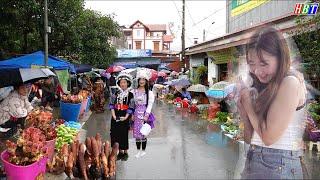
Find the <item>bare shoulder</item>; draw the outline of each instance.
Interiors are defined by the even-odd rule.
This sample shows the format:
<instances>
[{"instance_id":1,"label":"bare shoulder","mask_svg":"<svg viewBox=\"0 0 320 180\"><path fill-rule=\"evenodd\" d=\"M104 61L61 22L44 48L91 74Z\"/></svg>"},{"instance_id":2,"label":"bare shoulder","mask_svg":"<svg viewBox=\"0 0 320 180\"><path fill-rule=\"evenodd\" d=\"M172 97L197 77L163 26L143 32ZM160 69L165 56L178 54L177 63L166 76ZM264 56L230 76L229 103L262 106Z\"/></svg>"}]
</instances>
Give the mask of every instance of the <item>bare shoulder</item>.
<instances>
[{"instance_id":1,"label":"bare shoulder","mask_svg":"<svg viewBox=\"0 0 320 180\"><path fill-rule=\"evenodd\" d=\"M280 85L280 89L287 89L291 90L298 89L301 84L298 78L294 76L286 76L282 81Z\"/></svg>"}]
</instances>

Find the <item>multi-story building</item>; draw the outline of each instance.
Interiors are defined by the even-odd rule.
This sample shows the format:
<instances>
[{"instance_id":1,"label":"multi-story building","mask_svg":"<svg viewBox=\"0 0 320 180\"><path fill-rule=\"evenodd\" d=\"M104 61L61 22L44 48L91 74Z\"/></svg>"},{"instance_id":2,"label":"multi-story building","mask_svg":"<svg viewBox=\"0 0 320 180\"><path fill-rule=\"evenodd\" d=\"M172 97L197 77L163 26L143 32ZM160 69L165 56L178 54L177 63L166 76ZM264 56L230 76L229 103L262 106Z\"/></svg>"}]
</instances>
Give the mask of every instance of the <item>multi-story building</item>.
<instances>
[{"instance_id":1,"label":"multi-story building","mask_svg":"<svg viewBox=\"0 0 320 180\"><path fill-rule=\"evenodd\" d=\"M113 45L121 52L127 53L126 56L128 57L118 57L114 63L121 65L126 66L130 68L137 66L142 66L157 69L161 68L165 68L170 65L170 69L172 69L176 71L180 71L177 61L179 60L178 52L175 52L170 49L171 44L174 38L172 35L167 34L167 24L145 24L138 20L128 27L122 26L122 32L123 36L113 41ZM149 57L149 51L151 51L151 55ZM138 54L148 54L148 55L140 55Z\"/></svg>"},{"instance_id":2,"label":"multi-story building","mask_svg":"<svg viewBox=\"0 0 320 180\"><path fill-rule=\"evenodd\" d=\"M167 35L167 28L166 24L143 24L141 21L137 20L137 21L133 23L130 27L122 29L125 35L127 43L127 49L151 49L153 53L169 52L170 48L170 44L173 42L173 38L171 35Z\"/></svg>"}]
</instances>

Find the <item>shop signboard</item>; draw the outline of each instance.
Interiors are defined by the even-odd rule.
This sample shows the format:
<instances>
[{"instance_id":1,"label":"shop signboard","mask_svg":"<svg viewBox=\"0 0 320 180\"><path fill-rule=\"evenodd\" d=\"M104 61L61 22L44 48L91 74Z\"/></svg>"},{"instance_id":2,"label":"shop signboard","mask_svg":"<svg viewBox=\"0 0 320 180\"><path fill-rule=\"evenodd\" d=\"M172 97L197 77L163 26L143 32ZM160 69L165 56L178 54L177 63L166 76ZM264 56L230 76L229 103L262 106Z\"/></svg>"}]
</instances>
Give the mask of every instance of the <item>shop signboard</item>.
<instances>
[{"instance_id":1,"label":"shop signboard","mask_svg":"<svg viewBox=\"0 0 320 180\"><path fill-rule=\"evenodd\" d=\"M231 5L231 15L232 17L237 16L244 13L249 11L265 3L271 1L269 0L232 0Z\"/></svg>"},{"instance_id":2,"label":"shop signboard","mask_svg":"<svg viewBox=\"0 0 320 180\"><path fill-rule=\"evenodd\" d=\"M233 55L236 51L236 49L234 48L229 48L225 49L216 51L213 51L207 52L208 58L209 56L212 60L213 58L213 63L216 64L225 64L232 60L233 59Z\"/></svg>"},{"instance_id":3,"label":"shop signboard","mask_svg":"<svg viewBox=\"0 0 320 180\"><path fill-rule=\"evenodd\" d=\"M136 49L138 50L126 49L118 49L117 52L118 54L118 58L126 58L143 57L151 57L152 55L152 50L148 49L144 50L140 50Z\"/></svg>"}]
</instances>

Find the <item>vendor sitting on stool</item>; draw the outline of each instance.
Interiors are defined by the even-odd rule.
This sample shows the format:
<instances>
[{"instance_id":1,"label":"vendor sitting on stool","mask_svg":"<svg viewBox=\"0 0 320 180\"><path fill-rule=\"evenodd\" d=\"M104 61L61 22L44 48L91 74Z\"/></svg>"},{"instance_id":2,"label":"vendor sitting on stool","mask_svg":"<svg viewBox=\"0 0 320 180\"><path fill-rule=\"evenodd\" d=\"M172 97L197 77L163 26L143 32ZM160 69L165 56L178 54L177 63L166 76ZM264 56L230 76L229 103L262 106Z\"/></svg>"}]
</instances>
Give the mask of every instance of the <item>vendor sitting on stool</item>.
<instances>
[{"instance_id":1,"label":"vendor sitting on stool","mask_svg":"<svg viewBox=\"0 0 320 180\"><path fill-rule=\"evenodd\" d=\"M15 87L15 90L10 93L7 98L4 99L0 104L0 134L1 138L9 138L14 135L17 131L18 129L18 125L20 125L22 129L23 127L24 129L24 122L27 115L33 108L31 104L28 100L28 93L31 86L30 87L26 85L22 85Z\"/></svg>"}]
</instances>

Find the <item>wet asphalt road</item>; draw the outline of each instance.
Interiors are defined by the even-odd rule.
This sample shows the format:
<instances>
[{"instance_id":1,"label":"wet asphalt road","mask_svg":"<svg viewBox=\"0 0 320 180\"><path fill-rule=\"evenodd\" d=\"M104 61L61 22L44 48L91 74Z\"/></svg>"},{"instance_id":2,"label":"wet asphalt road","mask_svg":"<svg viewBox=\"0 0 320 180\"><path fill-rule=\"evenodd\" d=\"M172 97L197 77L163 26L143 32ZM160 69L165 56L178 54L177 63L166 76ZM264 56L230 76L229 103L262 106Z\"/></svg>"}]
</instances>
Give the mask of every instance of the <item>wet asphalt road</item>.
<instances>
[{"instance_id":1,"label":"wet asphalt road","mask_svg":"<svg viewBox=\"0 0 320 180\"><path fill-rule=\"evenodd\" d=\"M132 131L130 131L129 148L129 157L128 161L118 161L117 166L117 178L120 179L208 179L231 179L237 176L236 168L239 157L239 147L238 143L223 135L219 128L213 125L208 125L208 121L199 119L197 115L189 113L185 111L178 111L172 106L159 101L154 104L153 111L157 119L155 127L149 136L146 153L144 157L138 159L134 156L137 152L135 145L135 141L132 137ZM92 136L99 132L104 139L110 139L109 131L110 127L110 113L108 110L102 114L93 114L83 127L87 131L85 136Z\"/></svg>"}]
</instances>

